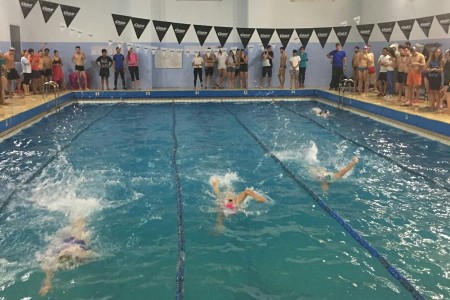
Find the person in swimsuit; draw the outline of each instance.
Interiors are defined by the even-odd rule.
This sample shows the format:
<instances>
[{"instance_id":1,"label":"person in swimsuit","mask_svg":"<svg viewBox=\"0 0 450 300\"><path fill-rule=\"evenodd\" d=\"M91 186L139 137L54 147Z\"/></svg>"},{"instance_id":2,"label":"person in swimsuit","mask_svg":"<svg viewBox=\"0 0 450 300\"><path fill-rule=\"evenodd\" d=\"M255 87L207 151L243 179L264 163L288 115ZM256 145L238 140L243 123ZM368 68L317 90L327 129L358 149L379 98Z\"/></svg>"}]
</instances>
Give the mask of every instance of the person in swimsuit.
<instances>
[{"instance_id":1,"label":"person in swimsuit","mask_svg":"<svg viewBox=\"0 0 450 300\"><path fill-rule=\"evenodd\" d=\"M311 175L316 179L321 182L321 187L324 192L327 192L329 188L329 185L335 182L340 179L348 172L359 162L359 159L356 155L349 164L340 170L336 173L334 173L330 172L323 168L311 168L310 171Z\"/></svg>"},{"instance_id":2,"label":"person in swimsuit","mask_svg":"<svg viewBox=\"0 0 450 300\"><path fill-rule=\"evenodd\" d=\"M47 250L46 255L41 264L42 268L45 273L45 277L41 287L38 293L42 296L46 295L52 288L51 281L55 273L59 270L71 269L80 264L84 263L93 258L94 254L92 250L90 250L89 243L89 234L85 228L85 220L82 217L73 223L68 233L67 237L60 241L59 245L55 247L51 247Z\"/></svg>"},{"instance_id":3,"label":"person in swimsuit","mask_svg":"<svg viewBox=\"0 0 450 300\"><path fill-rule=\"evenodd\" d=\"M239 60L240 62L240 88L248 88L248 57L246 54L244 49L241 49L240 54Z\"/></svg>"},{"instance_id":4,"label":"person in swimsuit","mask_svg":"<svg viewBox=\"0 0 450 300\"><path fill-rule=\"evenodd\" d=\"M364 46L362 51L356 55L358 76L357 75L358 81L358 91L360 94L363 93L363 86L364 88L364 96L368 96L369 94L369 74L368 69L369 65L373 64L373 63L367 52L369 48L366 46Z\"/></svg>"},{"instance_id":5,"label":"person in swimsuit","mask_svg":"<svg viewBox=\"0 0 450 300\"><path fill-rule=\"evenodd\" d=\"M60 58L58 50L54 50L54 56L52 62L52 77L53 81L57 82L61 90L64 91L64 73L62 68L63 64L62 59Z\"/></svg>"},{"instance_id":6,"label":"person in swimsuit","mask_svg":"<svg viewBox=\"0 0 450 300\"><path fill-rule=\"evenodd\" d=\"M85 63L86 57L84 53L81 50L80 46L76 46L75 48L75 52L72 57L72 61L75 65L75 71L77 71L77 78L80 91L82 88L81 89L80 77L82 77L84 81L84 86L85 90L88 90L87 81L87 77L84 65Z\"/></svg>"},{"instance_id":7,"label":"person in swimsuit","mask_svg":"<svg viewBox=\"0 0 450 300\"><path fill-rule=\"evenodd\" d=\"M247 197L247 196L251 197L258 202L265 202L266 198L258 194L251 189L247 188L238 195L228 188L226 192L221 192L219 185L219 180L216 178L212 178L211 183L214 193L216 196L218 204L218 210L217 221L215 229L215 233L219 233L223 232L224 226L223 221L226 215L236 213L239 208L244 201Z\"/></svg>"},{"instance_id":8,"label":"person in swimsuit","mask_svg":"<svg viewBox=\"0 0 450 300\"><path fill-rule=\"evenodd\" d=\"M323 110L319 108L314 108L312 109L316 114L316 116L320 117L327 118L330 114L329 110Z\"/></svg>"},{"instance_id":9,"label":"person in swimsuit","mask_svg":"<svg viewBox=\"0 0 450 300\"><path fill-rule=\"evenodd\" d=\"M0 51L0 104L4 104L5 94L4 92L6 88L7 84L6 76L7 74L6 62L5 60L4 53Z\"/></svg>"}]
</instances>

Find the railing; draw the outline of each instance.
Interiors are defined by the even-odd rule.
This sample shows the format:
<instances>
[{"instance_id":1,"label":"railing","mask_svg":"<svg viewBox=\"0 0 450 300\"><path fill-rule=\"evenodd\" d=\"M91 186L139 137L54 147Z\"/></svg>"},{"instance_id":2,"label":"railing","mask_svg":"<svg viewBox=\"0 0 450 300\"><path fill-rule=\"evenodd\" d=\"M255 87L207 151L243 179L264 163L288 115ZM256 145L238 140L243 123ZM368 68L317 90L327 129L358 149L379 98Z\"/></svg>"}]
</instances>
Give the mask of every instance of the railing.
<instances>
[{"instance_id":1,"label":"railing","mask_svg":"<svg viewBox=\"0 0 450 300\"><path fill-rule=\"evenodd\" d=\"M60 95L59 91L60 91L58 83L54 81L47 81L49 82L45 82L43 85L42 91L43 99L47 99L48 97L49 86L50 87L52 87L54 92L55 99L59 97Z\"/></svg>"},{"instance_id":2,"label":"railing","mask_svg":"<svg viewBox=\"0 0 450 300\"><path fill-rule=\"evenodd\" d=\"M356 90L356 88L355 83L353 79L346 79L342 80L339 86L339 92L338 107L339 109L343 109L344 107L344 96L345 92L353 92L353 94Z\"/></svg>"}]
</instances>

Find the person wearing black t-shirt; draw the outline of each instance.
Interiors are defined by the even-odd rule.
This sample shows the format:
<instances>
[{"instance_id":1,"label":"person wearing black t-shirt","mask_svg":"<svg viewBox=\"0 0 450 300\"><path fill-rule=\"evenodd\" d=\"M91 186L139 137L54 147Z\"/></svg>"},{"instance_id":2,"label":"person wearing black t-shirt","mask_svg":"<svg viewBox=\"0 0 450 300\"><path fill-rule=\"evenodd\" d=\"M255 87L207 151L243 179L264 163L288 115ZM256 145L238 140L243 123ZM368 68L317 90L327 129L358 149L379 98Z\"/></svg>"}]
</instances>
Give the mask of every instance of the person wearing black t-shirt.
<instances>
[{"instance_id":1,"label":"person wearing black t-shirt","mask_svg":"<svg viewBox=\"0 0 450 300\"><path fill-rule=\"evenodd\" d=\"M101 78L102 90L105 90L105 86L106 84L106 89L109 90L109 84L110 68L113 64L113 60L107 55L107 51L106 49L102 49L102 55L97 58L96 63L100 68L100 70L99 74Z\"/></svg>"}]
</instances>

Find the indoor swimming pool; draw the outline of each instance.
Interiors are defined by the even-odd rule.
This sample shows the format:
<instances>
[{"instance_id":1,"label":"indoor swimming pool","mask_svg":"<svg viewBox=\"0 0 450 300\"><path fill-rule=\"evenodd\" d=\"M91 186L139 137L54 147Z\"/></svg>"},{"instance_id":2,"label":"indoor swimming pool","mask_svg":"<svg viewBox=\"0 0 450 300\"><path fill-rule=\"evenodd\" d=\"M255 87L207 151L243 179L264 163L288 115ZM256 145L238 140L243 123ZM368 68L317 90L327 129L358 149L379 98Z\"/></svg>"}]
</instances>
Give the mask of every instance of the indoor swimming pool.
<instances>
[{"instance_id":1,"label":"indoor swimming pool","mask_svg":"<svg viewBox=\"0 0 450 300\"><path fill-rule=\"evenodd\" d=\"M299 102L112 104L72 104L25 129L0 143L0 299L37 299L44 277L43 267L67 235L68 227L74 220L85 219L92 256L89 261L54 273L51 290L44 299L295 299L450 299L450 209L448 204L450 193L450 146L312 100ZM218 178L222 186L239 192L248 187L267 198L265 203L249 201L241 208L226 217L221 230L217 228L218 205L211 184L211 178ZM317 176L317 169L336 173L356 156L360 158L358 164L341 179L330 184L327 192L323 190ZM327 118L318 117L313 110L317 107L331 111Z\"/></svg>"}]
</instances>

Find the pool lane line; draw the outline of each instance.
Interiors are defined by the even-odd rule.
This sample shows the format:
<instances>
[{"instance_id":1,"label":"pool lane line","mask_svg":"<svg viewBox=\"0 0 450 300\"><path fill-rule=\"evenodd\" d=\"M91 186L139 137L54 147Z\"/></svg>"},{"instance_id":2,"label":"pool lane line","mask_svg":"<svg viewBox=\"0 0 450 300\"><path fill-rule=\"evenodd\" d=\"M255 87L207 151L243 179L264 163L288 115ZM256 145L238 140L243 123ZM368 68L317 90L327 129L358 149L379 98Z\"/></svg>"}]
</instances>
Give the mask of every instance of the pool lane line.
<instances>
[{"instance_id":1,"label":"pool lane line","mask_svg":"<svg viewBox=\"0 0 450 300\"><path fill-rule=\"evenodd\" d=\"M185 241L183 219L183 198L182 189L180 181L179 171L177 163L177 159L178 143L176 133L176 114L175 103L176 102L172 101L172 113L173 125L172 130L173 142L172 161L172 165L174 173L177 195L177 216L178 248L178 258L176 274L176 300L184 300L184 277L185 255Z\"/></svg>"},{"instance_id":2,"label":"pool lane line","mask_svg":"<svg viewBox=\"0 0 450 300\"><path fill-rule=\"evenodd\" d=\"M0 213L2 213L6 208L12 200L15 195L16 195L18 190L24 186L30 184L34 179L40 175L45 168L59 156L59 154L69 147L80 135L89 129L92 125L108 116L118 104L113 105L107 113L100 117L92 121L84 128L76 134L64 145L51 156L32 174L23 182L18 184L14 190L6 199L0 206ZM2 219L0 216L0 220Z\"/></svg>"},{"instance_id":3,"label":"pool lane line","mask_svg":"<svg viewBox=\"0 0 450 300\"><path fill-rule=\"evenodd\" d=\"M430 184L432 184L449 192L450 192L450 188L443 184L437 181L418 171L412 169L404 165L390 157L374 149L367 145L365 145L339 132L334 130L323 124L306 115L300 113L290 108L284 107L281 102L277 102L273 102L280 107L293 113L296 115L306 119L316 124L320 127L331 133L336 135L352 143L369 151L386 160L395 165L401 169L413 175L420 177Z\"/></svg>"},{"instance_id":4,"label":"pool lane line","mask_svg":"<svg viewBox=\"0 0 450 300\"><path fill-rule=\"evenodd\" d=\"M411 282L407 279L384 257L368 242L347 222L343 219L322 199L298 177L275 155L270 150L258 137L258 136L245 125L234 112L232 112L222 101L222 104L226 111L231 114L244 129L269 156L284 170L287 175L306 191L321 208L334 219L364 248L375 258L379 261L382 266L387 270L389 274L401 284L412 296L415 300L425 300L424 296L413 286Z\"/></svg>"}]
</instances>

